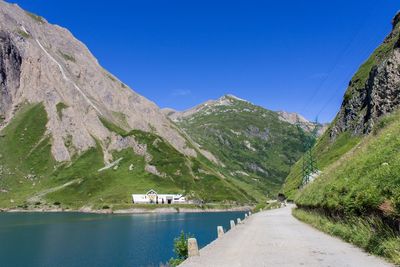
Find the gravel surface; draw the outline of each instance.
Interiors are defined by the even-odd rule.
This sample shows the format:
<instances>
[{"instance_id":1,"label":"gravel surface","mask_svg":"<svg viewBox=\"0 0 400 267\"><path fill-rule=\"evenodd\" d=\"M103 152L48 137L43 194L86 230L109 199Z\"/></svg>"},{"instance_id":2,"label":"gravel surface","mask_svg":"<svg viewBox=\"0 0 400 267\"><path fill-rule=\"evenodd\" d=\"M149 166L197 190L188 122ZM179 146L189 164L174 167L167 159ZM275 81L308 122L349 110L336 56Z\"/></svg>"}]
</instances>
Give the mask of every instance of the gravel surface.
<instances>
[{"instance_id":1,"label":"gravel surface","mask_svg":"<svg viewBox=\"0 0 400 267\"><path fill-rule=\"evenodd\" d=\"M229 231L222 237L200 250L200 256L191 258L184 262L181 266L274 266L319 266L342 267L350 266L359 267L394 266L381 259L363 252L362 250L340 240L323 233L295 219L291 214L291 207L284 208L258 213L245 220L244 224L240 225Z\"/></svg>"}]
</instances>

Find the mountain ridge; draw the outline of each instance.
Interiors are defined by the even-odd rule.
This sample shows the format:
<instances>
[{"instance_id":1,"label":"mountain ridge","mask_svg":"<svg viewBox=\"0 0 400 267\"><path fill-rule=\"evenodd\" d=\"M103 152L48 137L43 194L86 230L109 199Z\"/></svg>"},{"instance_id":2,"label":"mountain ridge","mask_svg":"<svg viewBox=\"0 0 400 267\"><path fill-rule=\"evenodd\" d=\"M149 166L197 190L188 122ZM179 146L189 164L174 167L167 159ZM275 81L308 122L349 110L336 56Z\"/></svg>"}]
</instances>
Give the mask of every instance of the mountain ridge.
<instances>
[{"instance_id":1,"label":"mountain ridge","mask_svg":"<svg viewBox=\"0 0 400 267\"><path fill-rule=\"evenodd\" d=\"M163 109L163 112L197 144L199 148L204 148L212 153L223 165L225 170L221 170L227 175L232 176L243 183L257 187L271 197L279 187L288 171L289 166L295 162L300 155L303 148L303 140L309 133L308 128L299 126L294 122L289 122L282 117L283 115L256 105L246 100L230 95L225 95L215 100L209 100L183 112L179 112L169 109ZM294 145L290 148L286 147Z\"/></svg>"},{"instance_id":2,"label":"mountain ridge","mask_svg":"<svg viewBox=\"0 0 400 267\"><path fill-rule=\"evenodd\" d=\"M84 44L74 38L68 30L59 26L49 24L44 18L23 10L16 5L0 1L0 208L38 209L49 209L57 208L70 209L101 209L105 207L113 209L131 207L131 193L146 193L150 188L170 192L184 192L188 197L206 202L247 203L258 201L233 179L220 173L214 156L208 151L196 147L182 131L162 113L158 106L132 90L102 67Z\"/></svg>"},{"instance_id":3,"label":"mountain ridge","mask_svg":"<svg viewBox=\"0 0 400 267\"><path fill-rule=\"evenodd\" d=\"M245 102L255 105L249 101L241 98L240 98L232 94L226 94L215 100L211 99L206 101L191 108L182 111L178 111L172 108L161 108L162 112L172 120L176 122L186 117L192 116L196 113L201 111L205 108L210 106L221 105L229 105L232 103L228 100L233 100ZM299 125L304 130L310 132L317 126L319 127L318 135L320 135L326 130L328 123L322 124L313 122L308 120L301 115L295 112L280 111L276 111L277 114L279 114L281 120L288 122L293 125Z\"/></svg>"}]
</instances>

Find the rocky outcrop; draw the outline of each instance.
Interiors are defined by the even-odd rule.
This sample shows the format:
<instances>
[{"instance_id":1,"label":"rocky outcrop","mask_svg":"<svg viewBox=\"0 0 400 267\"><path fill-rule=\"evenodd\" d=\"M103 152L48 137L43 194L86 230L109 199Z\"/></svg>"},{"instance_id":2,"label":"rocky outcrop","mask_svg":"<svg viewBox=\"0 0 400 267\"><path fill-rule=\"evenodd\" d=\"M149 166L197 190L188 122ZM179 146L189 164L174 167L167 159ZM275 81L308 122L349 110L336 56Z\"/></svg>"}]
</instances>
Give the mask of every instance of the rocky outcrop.
<instances>
[{"instance_id":1,"label":"rocky outcrop","mask_svg":"<svg viewBox=\"0 0 400 267\"><path fill-rule=\"evenodd\" d=\"M340 110L330 131L330 135L333 139L342 132L348 131L356 135L368 134L372 131L374 125L379 118L400 108L400 48L398 44L400 43L400 15L398 14L393 20L393 30L383 43L361 67L351 81L348 88Z\"/></svg>"},{"instance_id":2,"label":"rocky outcrop","mask_svg":"<svg viewBox=\"0 0 400 267\"><path fill-rule=\"evenodd\" d=\"M74 38L69 31L59 26L50 24L43 18L27 12L17 6L0 0L0 131L13 117L13 111L18 107L26 103L43 103L47 113L48 120L46 134L52 137L52 154L57 161L69 161L74 153L81 153L95 146L98 141L103 149L106 162L111 160L111 148L133 147L136 152L138 145L133 138L129 141L119 138L102 123L102 118L128 131L134 129L155 133L164 139L180 152L189 156L197 156L196 150L190 147L183 136L154 103L139 95L100 66L98 62L85 45ZM67 148L65 140L69 140Z\"/></svg>"},{"instance_id":3,"label":"rocky outcrop","mask_svg":"<svg viewBox=\"0 0 400 267\"><path fill-rule=\"evenodd\" d=\"M0 123L6 119L11 116L12 105L17 95L20 83L20 78L22 58L18 49L7 32L0 31Z\"/></svg>"}]
</instances>

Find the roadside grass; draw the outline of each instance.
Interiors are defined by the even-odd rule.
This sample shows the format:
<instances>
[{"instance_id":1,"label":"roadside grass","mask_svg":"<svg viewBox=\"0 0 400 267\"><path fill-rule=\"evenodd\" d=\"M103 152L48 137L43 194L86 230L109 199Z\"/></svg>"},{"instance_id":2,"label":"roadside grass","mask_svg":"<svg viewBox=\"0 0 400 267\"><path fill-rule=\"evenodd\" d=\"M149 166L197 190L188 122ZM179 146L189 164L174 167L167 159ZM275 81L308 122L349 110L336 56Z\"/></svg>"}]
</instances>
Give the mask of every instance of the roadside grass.
<instances>
[{"instance_id":1,"label":"roadside grass","mask_svg":"<svg viewBox=\"0 0 400 267\"><path fill-rule=\"evenodd\" d=\"M271 203L261 202L259 203L252 209L254 213L255 213L266 210L276 209L281 207L281 203L279 202L280 201Z\"/></svg>"},{"instance_id":2,"label":"roadside grass","mask_svg":"<svg viewBox=\"0 0 400 267\"><path fill-rule=\"evenodd\" d=\"M383 118L374 131L374 134L364 138L355 149L343 156L333 164L324 169L323 174L310 184L300 191L296 199L296 204L306 207L314 207L339 213L358 215L362 215L374 213L396 220L400 219L400 123L400 111Z\"/></svg>"},{"instance_id":3,"label":"roadside grass","mask_svg":"<svg viewBox=\"0 0 400 267\"><path fill-rule=\"evenodd\" d=\"M355 147L361 140L361 137L356 136L352 136L351 134L346 132L341 134L333 141L330 140L329 133L329 128L317 141L317 142L313 149L313 153L317 161L317 168L324 172L324 169L339 159L345 154ZM294 200L295 196L299 189L302 185L302 165L303 161L302 157L297 163L293 165L284 185L282 190L288 199Z\"/></svg>"},{"instance_id":4,"label":"roadside grass","mask_svg":"<svg viewBox=\"0 0 400 267\"><path fill-rule=\"evenodd\" d=\"M400 30L399 25L395 25L393 31L385 40L360 67L354 75L348 87L344 96L344 103L348 102L356 95L360 95L359 91L365 90L366 82L373 68L383 62L393 51L395 44L400 39ZM362 138L354 136L350 133L342 133L332 142L329 135L330 130L329 128L319 140L313 150L316 156L319 170L322 170L345 154L357 145ZM302 179L302 162L300 159L292 168L286 180L283 190L286 196L291 199L294 199L298 189L301 187ZM335 125L335 120L331 123Z\"/></svg>"},{"instance_id":5,"label":"roadside grass","mask_svg":"<svg viewBox=\"0 0 400 267\"><path fill-rule=\"evenodd\" d=\"M318 229L331 235L336 236L365 250L370 253L381 256L398 265L400 264L400 237L391 228L384 224L380 218L376 217L372 217L366 218L351 216L345 219L328 217L314 211L306 211L298 208L293 210L293 214L296 218L313 226Z\"/></svg>"}]
</instances>

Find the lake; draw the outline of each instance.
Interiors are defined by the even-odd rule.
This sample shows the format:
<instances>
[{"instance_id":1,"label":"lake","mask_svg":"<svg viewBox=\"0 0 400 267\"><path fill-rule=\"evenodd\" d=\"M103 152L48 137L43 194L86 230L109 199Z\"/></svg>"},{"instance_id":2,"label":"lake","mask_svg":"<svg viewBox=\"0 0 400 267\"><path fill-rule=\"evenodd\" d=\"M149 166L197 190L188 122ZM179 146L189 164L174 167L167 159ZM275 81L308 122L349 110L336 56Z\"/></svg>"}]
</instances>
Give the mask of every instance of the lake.
<instances>
[{"instance_id":1,"label":"lake","mask_svg":"<svg viewBox=\"0 0 400 267\"><path fill-rule=\"evenodd\" d=\"M231 219L244 218L244 212L217 212L215 213L188 213L154 214L114 215L74 213L0 213L0 266L28 266L32 267L41 266L153 266L157 266L168 261L173 255L173 239L179 235L181 230L191 233L196 237L201 248L217 238L216 226L221 225L227 230Z\"/></svg>"}]
</instances>

